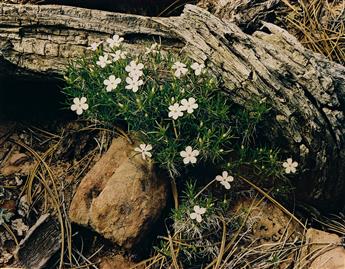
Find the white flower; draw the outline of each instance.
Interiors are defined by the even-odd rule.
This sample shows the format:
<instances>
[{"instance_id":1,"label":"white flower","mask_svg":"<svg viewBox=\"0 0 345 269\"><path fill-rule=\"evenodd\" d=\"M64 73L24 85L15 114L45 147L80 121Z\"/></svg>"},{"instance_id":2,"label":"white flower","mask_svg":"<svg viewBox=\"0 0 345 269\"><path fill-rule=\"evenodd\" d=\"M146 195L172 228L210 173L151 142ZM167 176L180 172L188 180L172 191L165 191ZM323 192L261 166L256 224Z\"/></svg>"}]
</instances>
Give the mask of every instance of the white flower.
<instances>
[{"instance_id":1,"label":"white flower","mask_svg":"<svg viewBox=\"0 0 345 269\"><path fill-rule=\"evenodd\" d=\"M119 47L121 43L122 41L123 43L124 38L120 37L120 36L115 34L112 38L108 38L107 40L107 44L108 43L110 48Z\"/></svg>"},{"instance_id":2,"label":"white flower","mask_svg":"<svg viewBox=\"0 0 345 269\"><path fill-rule=\"evenodd\" d=\"M188 102L186 99L182 99L181 102L181 110L184 111L188 111L186 112L190 114L193 113L194 109L197 109L198 108L198 104L196 103L196 99L192 97L188 99Z\"/></svg>"},{"instance_id":3,"label":"white flower","mask_svg":"<svg viewBox=\"0 0 345 269\"><path fill-rule=\"evenodd\" d=\"M196 76L199 76L202 72L205 67L205 65L203 64L204 63L200 64L196 62L192 64L191 67L194 71Z\"/></svg>"},{"instance_id":4,"label":"white flower","mask_svg":"<svg viewBox=\"0 0 345 269\"><path fill-rule=\"evenodd\" d=\"M83 97L80 98L80 99L76 97L76 98L73 99L74 104L71 105L71 109L72 111L76 111L77 115L81 115L83 112L83 110L87 110L89 107L87 103L87 98Z\"/></svg>"},{"instance_id":5,"label":"white flower","mask_svg":"<svg viewBox=\"0 0 345 269\"><path fill-rule=\"evenodd\" d=\"M175 120L179 117L183 116L183 113L181 107L178 103L176 103L170 106L169 107L169 111L168 115L169 117L174 119Z\"/></svg>"},{"instance_id":6,"label":"white flower","mask_svg":"<svg viewBox=\"0 0 345 269\"><path fill-rule=\"evenodd\" d=\"M192 163L192 164L196 163L197 159L196 157L199 155L199 151L197 150L193 150L191 146L187 146L185 149L185 151L181 151L180 154L181 157L183 157L183 160L184 164Z\"/></svg>"},{"instance_id":7,"label":"white flower","mask_svg":"<svg viewBox=\"0 0 345 269\"><path fill-rule=\"evenodd\" d=\"M152 158L152 154L148 151L151 151L152 149L152 145L148 144L140 144L138 148L137 146L134 150L141 153L143 159L146 160L146 156L150 158L151 156Z\"/></svg>"},{"instance_id":8,"label":"white flower","mask_svg":"<svg viewBox=\"0 0 345 269\"><path fill-rule=\"evenodd\" d=\"M116 78L114 75L110 75L108 79L104 80L103 84L107 86L106 88L107 92L109 92L116 89L116 88L121 81L121 79L120 78Z\"/></svg>"},{"instance_id":9,"label":"white flower","mask_svg":"<svg viewBox=\"0 0 345 269\"><path fill-rule=\"evenodd\" d=\"M230 187L231 187L229 182L233 182L234 180L235 179L231 176L229 176L227 171L223 171L221 175L216 176L216 180L220 182L220 184L222 184L226 189L230 189Z\"/></svg>"},{"instance_id":10,"label":"white flower","mask_svg":"<svg viewBox=\"0 0 345 269\"><path fill-rule=\"evenodd\" d=\"M16 219L12 221L12 226L17 232L18 236L23 236L24 233L22 233L27 231L29 227L24 224L22 220L22 219L18 218L20 219Z\"/></svg>"},{"instance_id":11,"label":"white flower","mask_svg":"<svg viewBox=\"0 0 345 269\"><path fill-rule=\"evenodd\" d=\"M205 212L206 214L206 208L200 207L197 205L193 207L194 211L194 212L190 214L190 218L192 219L196 219L196 221L200 223L202 220L202 216Z\"/></svg>"},{"instance_id":12,"label":"white flower","mask_svg":"<svg viewBox=\"0 0 345 269\"><path fill-rule=\"evenodd\" d=\"M100 44L104 43L103 42L99 42L97 43L95 42L91 44L90 47L86 48L93 51L96 51Z\"/></svg>"},{"instance_id":13,"label":"white flower","mask_svg":"<svg viewBox=\"0 0 345 269\"><path fill-rule=\"evenodd\" d=\"M298 164L297 162L292 160L292 158L288 158L286 161L286 162L283 163L283 167L285 168L285 172L288 174L293 173L295 173L297 169L295 168L299 165Z\"/></svg>"},{"instance_id":14,"label":"white flower","mask_svg":"<svg viewBox=\"0 0 345 269\"><path fill-rule=\"evenodd\" d=\"M180 78L181 75L185 75L188 71L188 69L187 69L185 64L178 61L173 64L172 69L175 69L176 70L174 74L176 77Z\"/></svg>"},{"instance_id":15,"label":"white flower","mask_svg":"<svg viewBox=\"0 0 345 269\"><path fill-rule=\"evenodd\" d=\"M106 65L111 63L111 62L108 58L108 54L104 54L103 56L99 56L99 58L97 62L95 63L98 65L102 68L106 67Z\"/></svg>"},{"instance_id":16,"label":"white flower","mask_svg":"<svg viewBox=\"0 0 345 269\"><path fill-rule=\"evenodd\" d=\"M143 74L142 70L144 67L145 66L141 63L138 63L137 65L136 61L131 61L125 68L125 69L129 74L129 76L133 78L135 77L139 77Z\"/></svg>"},{"instance_id":17,"label":"white flower","mask_svg":"<svg viewBox=\"0 0 345 269\"><path fill-rule=\"evenodd\" d=\"M127 52L126 51L118 50L116 51L114 52L116 53L112 53L110 54L112 57L113 62L115 62L119 60L120 59L126 59Z\"/></svg>"},{"instance_id":18,"label":"white flower","mask_svg":"<svg viewBox=\"0 0 345 269\"><path fill-rule=\"evenodd\" d=\"M157 43L153 43L155 44L152 44L150 48L146 48L145 56L146 55L152 53L152 54L156 54L158 51L160 47Z\"/></svg>"},{"instance_id":19,"label":"white flower","mask_svg":"<svg viewBox=\"0 0 345 269\"><path fill-rule=\"evenodd\" d=\"M127 89L131 89L133 92L137 92L139 88L139 86L143 85L143 81L140 79L139 81L139 77L128 77L127 76L126 81L127 84L125 88Z\"/></svg>"}]
</instances>

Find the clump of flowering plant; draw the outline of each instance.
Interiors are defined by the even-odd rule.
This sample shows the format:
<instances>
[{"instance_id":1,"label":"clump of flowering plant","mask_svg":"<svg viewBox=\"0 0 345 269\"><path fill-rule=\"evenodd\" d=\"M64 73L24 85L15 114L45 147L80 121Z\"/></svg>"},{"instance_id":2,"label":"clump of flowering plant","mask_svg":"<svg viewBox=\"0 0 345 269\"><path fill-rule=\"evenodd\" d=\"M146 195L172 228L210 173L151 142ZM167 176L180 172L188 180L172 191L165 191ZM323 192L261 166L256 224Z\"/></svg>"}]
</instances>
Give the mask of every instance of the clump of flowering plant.
<instances>
[{"instance_id":1,"label":"clump of flowering plant","mask_svg":"<svg viewBox=\"0 0 345 269\"><path fill-rule=\"evenodd\" d=\"M115 35L107 40L91 44L88 48L88 55L71 63L65 77L67 84L64 91L70 98L69 106L72 111L86 119L95 120L110 124L125 123L129 133L135 134L141 145L148 145L149 149L145 148L138 148L134 151L141 154L144 160L152 160L162 167L168 170L173 177L183 169L204 162L220 163L229 152L236 152L230 160L227 168L232 173L249 163L259 172L266 175L292 173L296 171L296 163L284 163L283 170L275 151L270 150L265 151L252 149L251 144L258 124L269 109L264 101L253 102L253 109L246 110L233 105L230 100L220 88L218 79L210 73L205 62L195 62L183 56L178 56L166 50L162 52L161 45L155 43L147 47L145 51L133 55L123 47L124 38ZM229 188L230 183L226 181L221 181L225 188Z\"/></svg>"},{"instance_id":2,"label":"clump of flowering plant","mask_svg":"<svg viewBox=\"0 0 345 269\"><path fill-rule=\"evenodd\" d=\"M120 121L126 123L129 132L136 135L142 145L150 145L150 152L143 148L136 149L144 158L148 157L163 167L169 170L172 175L178 173L183 167L192 166L205 161L219 161L232 147L234 141L231 126L230 110L231 105L224 92L220 91L217 79L208 71L204 63L196 63L185 57L177 57L168 52L161 52L160 45L155 43L147 48L145 52L137 54L131 54L125 50L122 44L123 38L115 35L105 41L92 44L89 48L89 55L70 64L65 77L68 85L64 90L71 99L71 109L86 119L96 119L103 122L113 124Z\"/></svg>"},{"instance_id":3,"label":"clump of flowering plant","mask_svg":"<svg viewBox=\"0 0 345 269\"><path fill-rule=\"evenodd\" d=\"M68 96L70 110L85 119L100 121L107 124L118 124L125 125L129 134L141 143L132 151L146 161L152 161L168 171L173 178L181 172L185 172L189 168L207 162L212 162L223 168L222 172L214 175L210 182L197 193L195 184L187 184L185 196L172 215L174 233L179 235L179 242L188 242L179 245L180 252L187 262L193 264L199 259L217 259L220 252L220 242L224 236L220 231L225 230L229 239L238 220L228 217L228 201L226 197L231 193L242 171L251 171L255 174L267 177L288 174L294 174L297 170L298 163L290 158L283 162L279 161L278 151L257 144L255 140L256 128L269 109L263 100L257 101L253 100L252 108L247 104L247 109L234 105L220 86L220 81L210 72L205 62L196 62L163 49L156 43L148 46L142 53L132 54L123 47L123 37L115 35L101 42L91 44L88 48L89 55L70 64L65 77L67 84L64 91ZM204 194L211 185L223 193L225 199L215 199L211 193ZM160 250L168 249L169 243L165 243ZM226 223L227 229L222 228Z\"/></svg>"}]
</instances>

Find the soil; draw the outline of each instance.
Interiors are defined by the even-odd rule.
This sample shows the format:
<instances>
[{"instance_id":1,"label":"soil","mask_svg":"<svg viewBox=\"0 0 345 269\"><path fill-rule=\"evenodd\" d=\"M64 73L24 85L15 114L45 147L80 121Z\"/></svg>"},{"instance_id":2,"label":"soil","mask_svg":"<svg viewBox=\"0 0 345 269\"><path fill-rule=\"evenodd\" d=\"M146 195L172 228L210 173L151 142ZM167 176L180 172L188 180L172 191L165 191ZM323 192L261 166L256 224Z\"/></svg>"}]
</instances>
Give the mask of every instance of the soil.
<instances>
[{"instance_id":1,"label":"soil","mask_svg":"<svg viewBox=\"0 0 345 269\"><path fill-rule=\"evenodd\" d=\"M52 190L57 199L63 203L63 208L68 208L75 189L83 176L94 164L108 147L111 140L115 133L109 129L101 128L95 124L83 122L51 122L47 124L32 124L28 125L15 122L1 122L0 130L0 208L5 209L7 213L11 213L11 217L7 224L11 232L5 229L3 225L0 226L0 267L14 267L16 263L13 255L17 242L24 238L28 228L34 225L39 217L45 213L54 211L54 205L52 199L48 193L48 189ZM76 255L79 265L90 263L81 257L87 257L98 251L93 260L97 263L97 256L104 256L106 252L116 252L115 247L107 241L92 233L78 228L78 233L73 236L73 255ZM22 233L15 224L17 219L24 225ZM89 245L83 251L83 244ZM56 263L56 257L51 263ZM68 220L67 214L63 217Z\"/></svg>"}]
</instances>

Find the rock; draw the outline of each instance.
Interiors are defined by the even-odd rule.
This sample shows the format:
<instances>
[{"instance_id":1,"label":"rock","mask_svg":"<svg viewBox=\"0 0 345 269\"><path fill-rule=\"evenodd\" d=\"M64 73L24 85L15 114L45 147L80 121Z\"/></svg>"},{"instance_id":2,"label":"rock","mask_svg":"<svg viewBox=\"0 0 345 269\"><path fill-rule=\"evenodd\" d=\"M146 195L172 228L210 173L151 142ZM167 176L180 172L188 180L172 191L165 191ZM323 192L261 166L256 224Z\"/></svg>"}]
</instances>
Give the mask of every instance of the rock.
<instances>
[{"instance_id":1,"label":"rock","mask_svg":"<svg viewBox=\"0 0 345 269\"><path fill-rule=\"evenodd\" d=\"M251 238L255 239L256 243L252 244L257 246L264 251L268 251L264 249L269 248L272 244L286 241L287 242L292 243L298 239L303 239L303 228L295 221L274 204L268 201L262 201L258 199L251 199L244 198L239 200L234 207L234 212L239 212L244 211L243 215L246 216L248 211L250 210L247 221L247 229L251 229ZM294 253L292 253L275 268L281 269L290 268L294 260Z\"/></svg>"},{"instance_id":2,"label":"rock","mask_svg":"<svg viewBox=\"0 0 345 269\"><path fill-rule=\"evenodd\" d=\"M29 159L29 156L25 155L27 154L16 152L18 153L13 154L10 158L9 160L9 164L12 165L17 166L23 163Z\"/></svg>"},{"instance_id":3,"label":"rock","mask_svg":"<svg viewBox=\"0 0 345 269\"><path fill-rule=\"evenodd\" d=\"M345 249L341 245L343 240L337 235L311 228L306 231L306 245L303 249L301 259L304 262L301 264L307 264L307 266L302 268L315 269L341 269L345 268Z\"/></svg>"},{"instance_id":4,"label":"rock","mask_svg":"<svg viewBox=\"0 0 345 269\"><path fill-rule=\"evenodd\" d=\"M128 260L124 257L121 255L117 255L113 257L106 257L102 259L99 269L127 269L132 268L135 266L136 269L144 269L144 266L136 266L136 264L135 263Z\"/></svg>"},{"instance_id":5,"label":"rock","mask_svg":"<svg viewBox=\"0 0 345 269\"><path fill-rule=\"evenodd\" d=\"M252 202L255 206L252 208L247 221L252 227L252 232L254 237L257 238L259 243L263 244L273 242L278 242L283 237L290 238L291 242L296 239L296 237L301 239L303 230L300 225L296 223L285 213L271 202L261 201L261 202L257 199L253 202L252 199L241 199L235 206L233 211L242 210L248 210L251 208Z\"/></svg>"},{"instance_id":6,"label":"rock","mask_svg":"<svg viewBox=\"0 0 345 269\"><path fill-rule=\"evenodd\" d=\"M71 221L80 225L93 228L97 232L106 238L125 248L130 249L146 235L150 227L159 217L166 204L167 194L167 189L166 180L159 178L156 174L152 163L142 159L140 154L136 154L131 144L123 137L115 139L109 149L87 174L82 180L72 200L69 213Z\"/></svg>"}]
</instances>

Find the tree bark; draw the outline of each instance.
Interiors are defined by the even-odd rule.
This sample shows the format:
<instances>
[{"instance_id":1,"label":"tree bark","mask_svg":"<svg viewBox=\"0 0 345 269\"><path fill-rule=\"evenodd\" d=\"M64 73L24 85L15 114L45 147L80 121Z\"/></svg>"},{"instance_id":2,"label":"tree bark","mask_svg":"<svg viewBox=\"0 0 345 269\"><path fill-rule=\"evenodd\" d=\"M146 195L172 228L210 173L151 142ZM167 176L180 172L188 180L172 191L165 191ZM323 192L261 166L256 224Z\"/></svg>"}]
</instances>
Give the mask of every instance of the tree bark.
<instances>
[{"instance_id":1,"label":"tree bark","mask_svg":"<svg viewBox=\"0 0 345 269\"><path fill-rule=\"evenodd\" d=\"M207 10L214 15L224 20L234 23L240 27L243 31L251 33L256 30L262 25L262 21L273 22L276 16L275 15L277 8L282 4L282 0L200 0L197 5Z\"/></svg>"},{"instance_id":2,"label":"tree bark","mask_svg":"<svg viewBox=\"0 0 345 269\"><path fill-rule=\"evenodd\" d=\"M344 205L345 175L345 122L344 118L345 102L345 67L330 61L325 57L307 50L289 33L275 25L263 22L264 31L256 31L251 34L246 34L237 26L227 20L223 20L196 6L187 5L180 17L159 18L122 14L64 6L45 6L0 4L0 47L2 54L0 64L3 74L21 74L29 72L44 76L62 74L69 59L83 55L92 42L104 39L115 33L125 37L125 47L130 50L142 50L153 38L161 41L165 49L182 50L196 61L204 61L223 81L223 86L228 92L231 99L239 105L246 107L254 97L259 100L264 98L272 107L272 114L266 136L283 148L284 152L293 154L294 159L298 159L300 175L297 193L304 200L320 207L326 207Z\"/></svg>"},{"instance_id":3,"label":"tree bark","mask_svg":"<svg viewBox=\"0 0 345 269\"><path fill-rule=\"evenodd\" d=\"M25 237L16 248L15 255L17 259L25 268L36 269L47 268L46 266L48 262L53 256L61 247L61 232L59 228L59 225L55 219L49 214L43 214L37 221L30 229Z\"/></svg>"}]
</instances>

